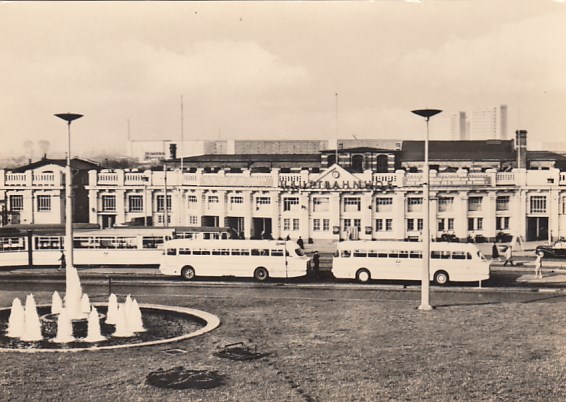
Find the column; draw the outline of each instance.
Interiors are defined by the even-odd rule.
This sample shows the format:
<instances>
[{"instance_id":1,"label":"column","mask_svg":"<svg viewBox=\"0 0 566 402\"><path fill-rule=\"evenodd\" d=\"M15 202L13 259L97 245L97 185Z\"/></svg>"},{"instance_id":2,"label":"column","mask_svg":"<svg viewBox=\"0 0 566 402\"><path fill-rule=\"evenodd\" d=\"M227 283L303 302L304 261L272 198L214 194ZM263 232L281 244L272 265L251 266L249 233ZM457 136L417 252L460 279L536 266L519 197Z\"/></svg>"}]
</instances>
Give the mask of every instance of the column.
<instances>
[{"instance_id":1,"label":"column","mask_svg":"<svg viewBox=\"0 0 566 402\"><path fill-rule=\"evenodd\" d=\"M249 190L244 191L242 195L244 199L244 235L246 239L250 239L252 234L252 213L254 205L253 204L253 192Z\"/></svg>"},{"instance_id":2,"label":"column","mask_svg":"<svg viewBox=\"0 0 566 402\"><path fill-rule=\"evenodd\" d=\"M122 224L126 222L126 203L125 199L127 196L125 189L119 189L115 191L116 207L116 219L115 224Z\"/></svg>"},{"instance_id":3,"label":"column","mask_svg":"<svg viewBox=\"0 0 566 402\"><path fill-rule=\"evenodd\" d=\"M281 225L282 223L280 217L281 217L279 209L280 205L279 192L273 191L269 193L271 198L271 209L272 231L272 235L274 239L279 239L281 236Z\"/></svg>"},{"instance_id":4,"label":"column","mask_svg":"<svg viewBox=\"0 0 566 402\"><path fill-rule=\"evenodd\" d=\"M482 207L484 211L484 215L483 230L484 236L489 238L493 238L497 235L496 222L496 203L497 195L495 191L490 191L484 198L484 204Z\"/></svg>"},{"instance_id":5,"label":"column","mask_svg":"<svg viewBox=\"0 0 566 402\"><path fill-rule=\"evenodd\" d=\"M461 239L466 239L468 235L468 224L467 220L468 214L468 195L467 191L460 191L457 196L454 197L454 203L455 201L454 209L455 213L454 232L457 237Z\"/></svg>"}]
</instances>

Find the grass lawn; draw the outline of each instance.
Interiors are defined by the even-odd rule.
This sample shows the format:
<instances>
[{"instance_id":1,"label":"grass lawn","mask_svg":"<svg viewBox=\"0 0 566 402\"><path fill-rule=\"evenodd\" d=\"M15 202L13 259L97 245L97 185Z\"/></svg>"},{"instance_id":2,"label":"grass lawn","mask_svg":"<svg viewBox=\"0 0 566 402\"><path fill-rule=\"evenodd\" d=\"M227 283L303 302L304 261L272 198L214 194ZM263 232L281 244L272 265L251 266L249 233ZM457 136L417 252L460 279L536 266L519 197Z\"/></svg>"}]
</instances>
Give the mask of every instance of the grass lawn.
<instances>
[{"instance_id":1,"label":"grass lawn","mask_svg":"<svg viewBox=\"0 0 566 402\"><path fill-rule=\"evenodd\" d=\"M431 312L416 311L414 302L324 299L297 298L288 300L233 297L203 298L184 299L161 297L138 299L142 303L177 304L207 311L220 317L223 325L214 331L194 339L167 345L98 352L47 354L0 353L0 399L15 401L72 400L76 401L135 400L275 401L490 400L566 400L566 316L563 303L456 305L438 308ZM225 385L206 390L172 390L156 388L146 384L146 375L160 368L169 369L178 366L193 369L213 370L225 376ZM239 362L213 356L222 346L239 341L249 342L270 355L259 360ZM3 293L0 297L0 305L9 306L13 297L23 295ZM169 348L182 348L188 353L177 355L162 353ZM43 293L35 296L39 302L48 303L50 295Z\"/></svg>"}]
</instances>

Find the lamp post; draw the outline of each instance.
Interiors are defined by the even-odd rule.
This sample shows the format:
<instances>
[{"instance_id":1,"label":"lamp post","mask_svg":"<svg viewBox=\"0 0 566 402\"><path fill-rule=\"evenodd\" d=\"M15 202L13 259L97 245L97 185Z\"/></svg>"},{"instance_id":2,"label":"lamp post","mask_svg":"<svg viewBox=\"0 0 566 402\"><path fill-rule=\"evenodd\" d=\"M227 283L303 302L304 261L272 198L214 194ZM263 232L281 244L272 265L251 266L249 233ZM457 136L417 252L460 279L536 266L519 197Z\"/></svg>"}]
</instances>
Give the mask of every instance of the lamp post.
<instances>
[{"instance_id":1,"label":"lamp post","mask_svg":"<svg viewBox=\"0 0 566 402\"><path fill-rule=\"evenodd\" d=\"M430 178L429 171L429 121L432 116L441 113L441 110L433 109L412 110L412 113L425 118L426 122L426 135L424 155L423 174L423 196L424 200L423 239L423 262L421 282L421 303L418 309L425 311L432 310L430 303L430 215L430 207L429 182Z\"/></svg>"},{"instance_id":2,"label":"lamp post","mask_svg":"<svg viewBox=\"0 0 566 402\"><path fill-rule=\"evenodd\" d=\"M73 221L72 210L73 212L72 203L72 187L71 154L71 134L70 130L71 122L84 116L82 114L63 113L61 114L55 114L55 116L64 120L67 121L68 127L68 133L66 165L66 170L65 174L66 182L65 189L66 187L65 220L65 246L64 246L66 253L66 271L69 272L69 267L74 267L73 250L73 229L72 225Z\"/></svg>"}]
</instances>

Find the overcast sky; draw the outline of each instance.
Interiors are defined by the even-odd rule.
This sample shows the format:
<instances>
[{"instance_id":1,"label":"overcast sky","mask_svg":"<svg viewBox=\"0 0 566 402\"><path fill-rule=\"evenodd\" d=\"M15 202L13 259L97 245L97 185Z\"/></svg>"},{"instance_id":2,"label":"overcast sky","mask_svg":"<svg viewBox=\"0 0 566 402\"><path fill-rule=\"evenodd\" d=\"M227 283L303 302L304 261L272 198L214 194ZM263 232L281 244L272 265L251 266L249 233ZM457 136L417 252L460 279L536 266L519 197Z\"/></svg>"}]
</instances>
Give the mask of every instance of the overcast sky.
<instances>
[{"instance_id":1,"label":"overcast sky","mask_svg":"<svg viewBox=\"0 0 566 402\"><path fill-rule=\"evenodd\" d=\"M51 156L66 150L66 126L52 114L71 111L86 116L73 123L74 154L126 150L128 118L132 139L178 139L181 135L181 95L184 100L184 139L323 139L336 137L336 92L338 96L338 132L340 137L422 139L425 124L409 110L426 107L443 109L447 113L506 103L509 109L509 131L528 129L530 144L561 140L566 129L566 4L551 0L425 0L420 3L389 0L370 2L231 2L227 3L151 2L26 2L0 3L0 136L2 140L1 154L23 154L25 141L51 141Z\"/></svg>"}]
</instances>

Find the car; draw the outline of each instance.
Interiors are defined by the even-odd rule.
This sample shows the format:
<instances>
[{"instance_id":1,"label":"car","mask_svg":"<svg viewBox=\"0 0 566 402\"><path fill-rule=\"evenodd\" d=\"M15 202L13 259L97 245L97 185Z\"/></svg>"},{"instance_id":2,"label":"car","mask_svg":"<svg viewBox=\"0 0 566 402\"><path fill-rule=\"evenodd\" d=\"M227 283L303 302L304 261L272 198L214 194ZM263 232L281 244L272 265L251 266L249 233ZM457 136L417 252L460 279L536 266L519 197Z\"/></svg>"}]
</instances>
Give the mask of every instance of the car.
<instances>
[{"instance_id":1,"label":"car","mask_svg":"<svg viewBox=\"0 0 566 402\"><path fill-rule=\"evenodd\" d=\"M545 258L566 258L566 240L562 239L557 241L551 245L541 245L537 246L535 251L537 254L541 252Z\"/></svg>"}]
</instances>

